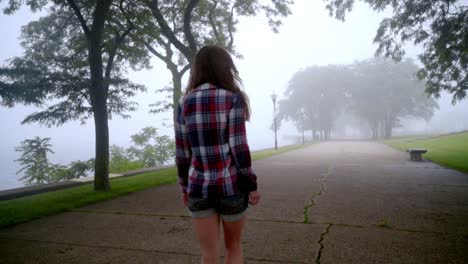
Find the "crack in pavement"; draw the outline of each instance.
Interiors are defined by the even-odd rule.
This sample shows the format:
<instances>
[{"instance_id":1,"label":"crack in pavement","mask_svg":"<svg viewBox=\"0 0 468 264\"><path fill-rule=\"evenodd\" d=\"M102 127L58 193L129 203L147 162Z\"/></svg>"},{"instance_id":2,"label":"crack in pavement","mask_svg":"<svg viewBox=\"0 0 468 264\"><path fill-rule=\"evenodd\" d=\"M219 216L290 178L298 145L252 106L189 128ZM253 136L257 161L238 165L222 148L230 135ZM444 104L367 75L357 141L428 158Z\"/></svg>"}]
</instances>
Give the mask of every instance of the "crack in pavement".
<instances>
[{"instance_id":1,"label":"crack in pavement","mask_svg":"<svg viewBox=\"0 0 468 264\"><path fill-rule=\"evenodd\" d=\"M390 231L400 232L421 233L433 234L450 235L463 235L465 234L445 232L425 230L418 230L405 228L391 227L380 227L377 225L372 224L367 226L351 224L343 223L326 222L322 222L308 221L307 223L303 221L284 220L278 219L262 219L250 218L249 221L256 222L294 224L321 225L330 225L342 227L357 228L367 228L382 229ZM97 214L104 214L127 215L142 216L159 217L160 219L171 218L182 218L191 219L191 217L187 215L179 215L161 214L142 212L117 211L105 210L85 210L75 209L68 212L74 213Z\"/></svg>"},{"instance_id":2,"label":"crack in pavement","mask_svg":"<svg viewBox=\"0 0 468 264\"><path fill-rule=\"evenodd\" d=\"M0 239L6 239L24 241L38 243L42 243L71 246L80 247L96 248L105 249L124 250L131 251L135 251L147 253L154 253L176 255L180 255L196 257L201 257L201 255L199 254L183 252L146 249L126 247L97 245L91 245L79 243L62 242L34 239L20 238L16 237L0 236ZM258 258L244 257L245 260L262 262L281 263L290 263L301 264L305 264L308 262L285 260L279 260L263 258ZM221 257L224 258L224 256Z\"/></svg>"},{"instance_id":3,"label":"crack in pavement","mask_svg":"<svg viewBox=\"0 0 468 264\"><path fill-rule=\"evenodd\" d=\"M104 210L91 210L73 209L68 212L74 213L93 214L100 214L121 215L144 216L155 217L159 217L160 219L171 218L169 217L176 218L184 218L191 219L191 216L186 215L170 214L163 214L146 212L128 211ZM275 219L251 218L249 217L249 221L258 222L276 223L299 224L329 224L325 223L313 222L305 223L302 221ZM346 224L341 224L342 225L347 226ZM354 227L354 225L348 225ZM355 226L358 227L363 227L361 226Z\"/></svg>"},{"instance_id":4,"label":"crack in pavement","mask_svg":"<svg viewBox=\"0 0 468 264\"><path fill-rule=\"evenodd\" d=\"M451 187L464 188L468 188L468 185L464 184L459 185L449 184L422 184L420 183L416 185L421 186L429 186L446 187Z\"/></svg>"},{"instance_id":5,"label":"crack in pavement","mask_svg":"<svg viewBox=\"0 0 468 264\"><path fill-rule=\"evenodd\" d=\"M328 224L325 230L320 236L320 238L318 242L320 246L317 256L316 260L314 261L318 264L320 264L320 260L322 255L322 253L324 249L323 241L324 241L326 235L329 234L330 230L333 225L334 224Z\"/></svg>"},{"instance_id":6,"label":"crack in pavement","mask_svg":"<svg viewBox=\"0 0 468 264\"><path fill-rule=\"evenodd\" d=\"M307 224L310 223L309 217L309 213L311 206L312 208L315 204L315 198L321 195L325 192L326 186L325 182L329 175L331 175L333 169L333 165L331 165L327 168L327 172L323 173L322 176L319 181L320 183L320 190L312 195L309 201L309 204L304 207L304 212L303 210L304 217L304 221L302 222Z\"/></svg>"},{"instance_id":7,"label":"crack in pavement","mask_svg":"<svg viewBox=\"0 0 468 264\"><path fill-rule=\"evenodd\" d=\"M104 210L91 210L73 209L68 212L74 213L93 214L102 214L121 215L144 216L154 217L158 217L161 219L170 218L168 217L177 218L184 218L191 219L191 216L186 215L170 214L162 214L146 212L128 211ZM322 223L305 223L302 221L287 220L277 219L269 219L249 218L249 221L258 222L278 223L303 224L324 224Z\"/></svg>"}]
</instances>

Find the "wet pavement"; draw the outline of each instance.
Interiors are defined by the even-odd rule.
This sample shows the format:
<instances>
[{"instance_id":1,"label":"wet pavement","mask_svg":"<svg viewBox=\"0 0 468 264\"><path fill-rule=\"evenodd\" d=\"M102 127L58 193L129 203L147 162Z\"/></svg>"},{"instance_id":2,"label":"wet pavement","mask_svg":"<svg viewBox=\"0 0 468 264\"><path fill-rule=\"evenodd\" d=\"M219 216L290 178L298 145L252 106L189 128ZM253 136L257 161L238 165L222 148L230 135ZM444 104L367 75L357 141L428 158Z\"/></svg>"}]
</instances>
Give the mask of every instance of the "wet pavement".
<instances>
[{"instance_id":1,"label":"wet pavement","mask_svg":"<svg viewBox=\"0 0 468 264\"><path fill-rule=\"evenodd\" d=\"M254 169L257 173L262 200L260 205L251 208L243 242L246 263L468 263L468 175L428 162L414 162L409 160L409 155L376 142L354 141L336 141L317 144L254 162ZM181 204L178 186L168 185L145 190L107 201L0 230L0 263L200 263L199 250L187 211Z\"/></svg>"}]
</instances>

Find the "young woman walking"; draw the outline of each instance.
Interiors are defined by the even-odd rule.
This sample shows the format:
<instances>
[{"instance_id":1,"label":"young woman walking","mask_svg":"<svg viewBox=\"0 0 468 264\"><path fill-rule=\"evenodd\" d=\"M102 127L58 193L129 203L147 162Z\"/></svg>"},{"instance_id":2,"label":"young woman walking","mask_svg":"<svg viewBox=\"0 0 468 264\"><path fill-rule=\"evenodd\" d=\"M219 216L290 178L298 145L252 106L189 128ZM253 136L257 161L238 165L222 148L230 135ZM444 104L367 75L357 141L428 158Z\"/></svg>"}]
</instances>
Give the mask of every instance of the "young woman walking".
<instances>
[{"instance_id":1,"label":"young woman walking","mask_svg":"<svg viewBox=\"0 0 468 264\"><path fill-rule=\"evenodd\" d=\"M250 116L250 111L248 97L240 88L241 79L229 53L221 47L215 46L205 46L199 50L195 57L191 72L188 86L185 93L180 99L175 124L176 152L176 163L178 170L179 182L182 192L182 200L192 216L194 228L200 244L202 256L202 263L218 263L220 255L220 225L223 225L226 254L226 263L243 263L241 240L242 231L246 221L246 211L249 204L256 205L261 198L257 188L256 176L252 170L250 152L246 136L245 122Z\"/></svg>"}]
</instances>

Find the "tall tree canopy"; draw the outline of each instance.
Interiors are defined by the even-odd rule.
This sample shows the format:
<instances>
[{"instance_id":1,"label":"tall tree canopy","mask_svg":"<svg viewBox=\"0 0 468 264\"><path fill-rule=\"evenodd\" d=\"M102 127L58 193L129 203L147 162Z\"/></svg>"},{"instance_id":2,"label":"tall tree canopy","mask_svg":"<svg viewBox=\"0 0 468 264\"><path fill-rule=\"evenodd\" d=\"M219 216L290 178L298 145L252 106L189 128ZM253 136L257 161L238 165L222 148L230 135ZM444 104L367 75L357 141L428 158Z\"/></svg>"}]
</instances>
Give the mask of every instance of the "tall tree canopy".
<instances>
[{"instance_id":1,"label":"tall tree canopy","mask_svg":"<svg viewBox=\"0 0 468 264\"><path fill-rule=\"evenodd\" d=\"M37 122L50 126L59 125L71 120L77 120L84 122L89 118L94 117L96 141L95 189L110 189L108 176L109 168L109 141L108 120L114 113L128 118L128 111L135 110L136 104L127 99L145 87L131 82L123 76L129 67L135 69L149 66L148 51L165 62L173 77L172 102L169 107L176 103L181 93L181 81L199 47L208 44L217 44L225 47L235 54L234 35L239 16L254 16L263 12L269 20L270 25L275 32L281 23L281 18L290 14L289 6L293 1L228 0L135 0L73 0L59 1L29 0L10 0L4 10L5 14L12 14L25 4L33 11L47 9L47 15L37 21L33 21L23 28L21 38L25 52L23 56L13 58L9 65L0 67L0 104L11 107L16 103L33 104L39 106L52 102L54 103L45 109L27 116L22 123Z\"/></svg>"},{"instance_id":2,"label":"tall tree canopy","mask_svg":"<svg viewBox=\"0 0 468 264\"><path fill-rule=\"evenodd\" d=\"M396 0L360 0L370 5L372 9L380 12L390 7L393 11L393 16L382 20L373 41L379 45L376 53L392 58L396 61L401 61L405 53L403 46L405 42L411 41L415 44L422 44L424 51L419 57L424 67L418 70L418 77L426 80L426 92L437 97L440 96L441 91L445 90L452 94L454 103L466 97L468 86L468 2L463 0L414 0L410 1ZM356 0L324 0L327 4L327 8L337 19L344 20L347 12L351 11Z\"/></svg>"},{"instance_id":3,"label":"tall tree canopy","mask_svg":"<svg viewBox=\"0 0 468 264\"><path fill-rule=\"evenodd\" d=\"M438 106L434 99L428 97L424 92L424 82L419 80L415 74L417 66L412 60L407 59L399 63L394 63L390 61L379 58L371 59L355 63L349 67L353 73L353 78L350 82L349 90L348 109L359 117L367 121L372 131L372 136L375 138L381 137L390 138L392 134L392 129L399 126L400 119L410 117L417 118L421 118L427 121L431 119L434 111Z\"/></svg>"},{"instance_id":4,"label":"tall tree canopy","mask_svg":"<svg viewBox=\"0 0 468 264\"><path fill-rule=\"evenodd\" d=\"M129 13L138 7L136 2L122 0L118 1L106 0L95 1L89 0L46 1L40 0L23 1L18 0L10 0L3 13L12 14L24 4L30 7L32 11L47 9L47 15L22 27L21 44L25 50L24 55L12 59L8 66L0 68L0 90L1 104L10 107L16 102L43 106L48 101L54 103L41 111L28 115L22 123L37 122L50 126L59 125L71 120L79 120L84 123L88 118L94 117L96 142L95 175L95 189L105 190L110 188L108 176L109 160L109 142L108 119L113 113L126 117L129 111L135 110L136 103L126 100L145 87L133 83L122 76L127 68L147 67L149 60L144 47L132 41L128 35L135 29L135 25L127 18Z\"/></svg>"},{"instance_id":5,"label":"tall tree canopy","mask_svg":"<svg viewBox=\"0 0 468 264\"><path fill-rule=\"evenodd\" d=\"M172 86L161 90L172 93L172 101L168 103L159 102L154 105L153 113L168 109L175 109L182 90L182 78L189 69L194 56L200 47L210 44L220 45L235 55L241 57L234 45L234 35L237 30L238 18L242 16L255 16L262 15L266 16L273 31L277 33L282 19L292 13L288 7L292 4L291 0L284 1L272 0L268 1L252 0L169 0L165 1L151 0L142 0L150 12L153 19L148 21L146 25L140 28L144 34L136 33L131 35L138 41L142 41L149 51L165 63L172 76ZM153 34L145 34L145 32L153 32ZM156 30L153 28L157 25Z\"/></svg>"}]
</instances>

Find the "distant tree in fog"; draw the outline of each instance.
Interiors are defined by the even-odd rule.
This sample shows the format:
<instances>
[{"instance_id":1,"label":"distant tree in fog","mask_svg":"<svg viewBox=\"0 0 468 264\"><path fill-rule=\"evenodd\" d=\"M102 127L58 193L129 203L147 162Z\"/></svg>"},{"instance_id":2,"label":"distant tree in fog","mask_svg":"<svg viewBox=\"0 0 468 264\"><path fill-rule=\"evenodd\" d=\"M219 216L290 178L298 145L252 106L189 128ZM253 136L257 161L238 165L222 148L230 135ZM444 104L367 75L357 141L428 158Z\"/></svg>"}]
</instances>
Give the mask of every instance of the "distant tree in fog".
<instances>
[{"instance_id":1,"label":"distant tree in fog","mask_svg":"<svg viewBox=\"0 0 468 264\"><path fill-rule=\"evenodd\" d=\"M47 153L54 153L51 148L50 138L46 138L34 137L36 138L23 140L20 146L15 148L15 151L20 152L21 154L20 158L16 160L22 167L16 174L22 173L24 174L20 179L27 186L50 183L78 178L93 170L94 166L94 161L93 159L86 161L78 161L72 162L67 166L51 163L48 158Z\"/></svg>"},{"instance_id":2,"label":"distant tree in fog","mask_svg":"<svg viewBox=\"0 0 468 264\"><path fill-rule=\"evenodd\" d=\"M124 147L122 147L115 145L111 145L110 148L110 154L109 171L112 173L117 173L134 170L140 169L144 167L144 164L141 162L131 160L127 151Z\"/></svg>"},{"instance_id":3,"label":"distant tree in fog","mask_svg":"<svg viewBox=\"0 0 468 264\"><path fill-rule=\"evenodd\" d=\"M135 134L131 136L133 146L127 149L127 152L131 158L140 162L146 167L153 167L162 165L175 156L175 141L170 137L166 135L158 135L157 128L153 127L144 127L140 133Z\"/></svg>"},{"instance_id":4,"label":"distant tree in fog","mask_svg":"<svg viewBox=\"0 0 468 264\"><path fill-rule=\"evenodd\" d=\"M278 116L279 120L291 120L301 130L303 121L305 130L309 130L319 139L330 139L333 133L335 120L343 113L352 114L366 121L371 129L373 138L383 137L387 138L391 137L393 128L399 126L399 120L404 117L422 118L428 121L432 116L434 111L438 106L434 99L428 97L424 92L424 82L416 78L417 65L411 60L406 60L398 64L382 58L375 58L344 66L319 66L309 67L296 73L290 80L285 94L286 98L279 102L279 111Z\"/></svg>"},{"instance_id":5,"label":"distant tree in fog","mask_svg":"<svg viewBox=\"0 0 468 264\"><path fill-rule=\"evenodd\" d=\"M18 174L24 172L24 176L19 179L24 182L27 186L37 184L42 184L50 182L52 177L50 174L51 169L51 165L46 154L54 152L51 149L50 138L42 138L36 137L33 139L27 139L22 141L20 146L15 148L15 152L16 151L21 153L21 157L16 160L23 167L16 173Z\"/></svg>"},{"instance_id":6,"label":"distant tree in fog","mask_svg":"<svg viewBox=\"0 0 468 264\"><path fill-rule=\"evenodd\" d=\"M350 68L354 74L349 84L348 90L350 94L348 107L351 111L359 117L367 121L372 130L373 139L381 137L390 138L392 134L392 129L398 126L400 118L409 117L422 118L429 121L438 105L434 100L424 93L424 82L418 79L415 73L419 67L411 60L405 60L400 63L395 63L391 61L379 58L376 58L354 63Z\"/></svg>"},{"instance_id":7,"label":"distant tree in fog","mask_svg":"<svg viewBox=\"0 0 468 264\"><path fill-rule=\"evenodd\" d=\"M403 44L409 41L423 46L424 52L418 56L424 67L418 71L418 78L426 80L426 93L439 97L443 89L453 95L452 103L454 103L466 97L468 86L468 1L464 0L414 0L410 1L380 0L360 0L370 5L375 11L382 11L390 7L393 11L393 16L382 20L373 41L378 44L377 54L393 58L396 62L401 61L405 54ZM344 21L346 13L351 11L356 0L324 0L327 4L327 10L338 19Z\"/></svg>"},{"instance_id":8,"label":"distant tree in fog","mask_svg":"<svg viewBox=\"0 0 468 264\"><path fill-rule=\"evenodd\" d=\"M348 83L351 78L351 71L345 66L317 66L309 67L294 74L288 83L288 87L285 93L286 98L279 102L278 120L292 120L298 129L302 129L302 122L304 122L304 129L312 131L313 135L321 139L330 139L333 129L333 125L334 121L345 108L347 103L346 99Z\"/></svg>"},{"instance_id":9,"label":"distant tree in fog","mask_svg":"<svg viewBox=\"0 0 468 264\"><path fill-rule=\"evenodd\" d=\"M140 132L133 135L131 137L132 146L125 148L114 145L110 146L110 172L121 172L139 169L146 167L155 167L164 165L164 164L175 157L175 140L166 135L159 135L156 127L145 127Z\"/></svg>"}]
</instances>

